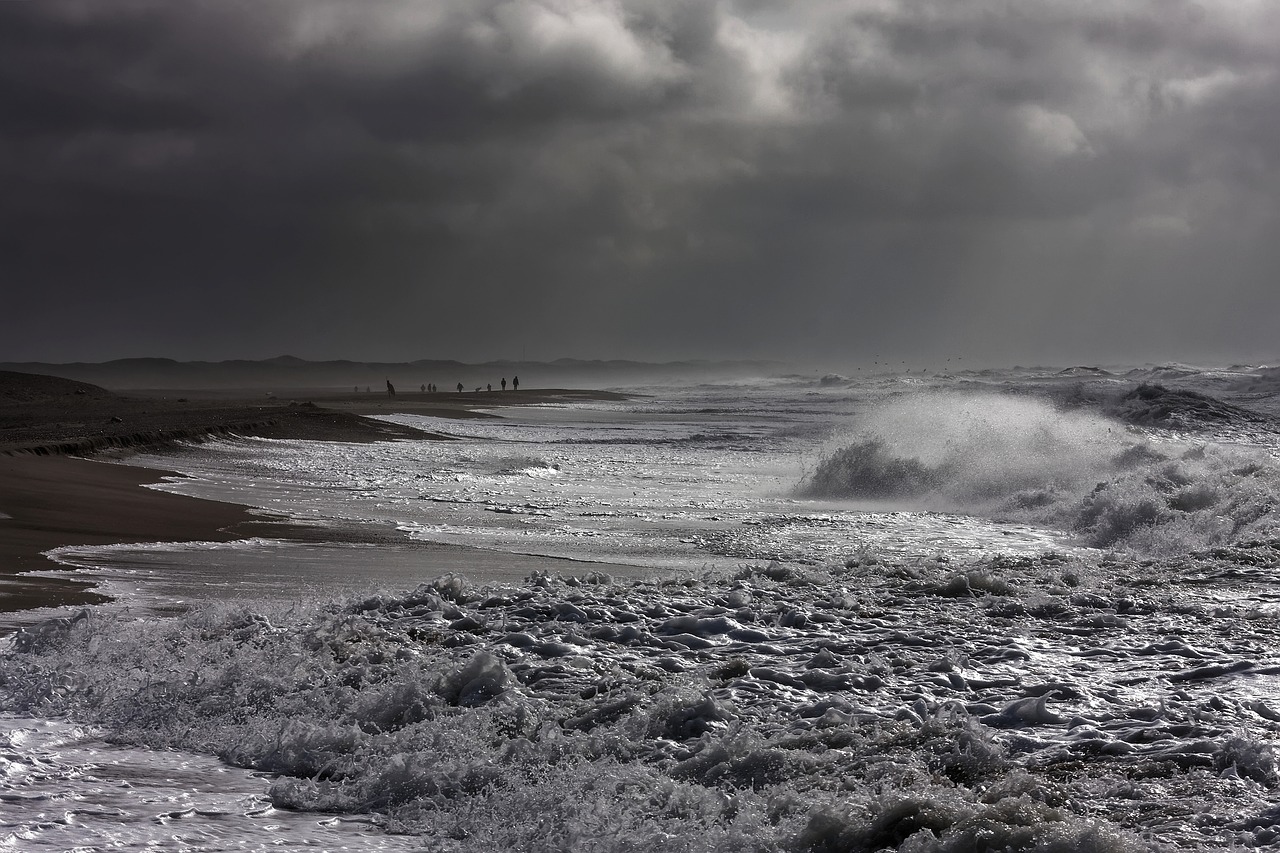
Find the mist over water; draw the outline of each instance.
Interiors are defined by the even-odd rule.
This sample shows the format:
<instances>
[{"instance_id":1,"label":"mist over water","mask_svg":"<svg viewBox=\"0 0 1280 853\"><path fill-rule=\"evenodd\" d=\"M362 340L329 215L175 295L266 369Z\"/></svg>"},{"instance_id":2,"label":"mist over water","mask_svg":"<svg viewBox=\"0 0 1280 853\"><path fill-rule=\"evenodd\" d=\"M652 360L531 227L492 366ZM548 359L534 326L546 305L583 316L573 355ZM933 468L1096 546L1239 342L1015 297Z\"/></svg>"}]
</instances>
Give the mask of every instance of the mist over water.
<instances>
[{"instance_id":1,"label":"mist over water","mask_svg":"<svg viewBox=\"0 0 1280 853\"><path fill-rule=\"evenodd\" d=\"M1099 479L1114 469L1112 459L1125 448L1123 427L1096 413L1060 411L1045 401L1012 395L925 391L892 399L857 415L846 436L834 443L802 487L806 493L823 496L901 500L924 508L983 512L1025 489L1051 487L1070 488Z\"/></svg>"}]
</instances>

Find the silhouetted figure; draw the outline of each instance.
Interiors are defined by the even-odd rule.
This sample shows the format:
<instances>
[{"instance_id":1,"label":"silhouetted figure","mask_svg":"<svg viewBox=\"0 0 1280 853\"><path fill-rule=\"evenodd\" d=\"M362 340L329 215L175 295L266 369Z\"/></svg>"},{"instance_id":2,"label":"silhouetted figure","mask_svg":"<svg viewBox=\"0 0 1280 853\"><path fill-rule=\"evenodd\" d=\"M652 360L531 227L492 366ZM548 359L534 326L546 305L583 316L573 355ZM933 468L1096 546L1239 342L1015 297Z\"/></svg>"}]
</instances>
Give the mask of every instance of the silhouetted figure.
<instances>
[{"instance_id":1,"label":"silhouetted figure","mask_svg":"<svg viewBox=\"0 0 1280 853\"><path fill-rule=\"evenodd\" d=\"M505 377L504 376L501 380L501 387L503 391L505 391L507 387L507 381Z\"/></svg>"},{"instance_id":2,"label":"silhouetted figure","mask_svg":"<svg viewBox=\"0 0 1280 853\"><path fill-rule=\"evenodd\" d=\"M463 392L464 388L463 384L460 381L457 385L457 391L460 395Z\"/></svg>"},{"instance_id":3,"label":"silhouetted figure","mask_svg":"<svg viewBox=\"0 0 1280 853\"><path fill-rule=\"evenodd\" d=\"M519 380L518 376L514 376L512 382L513 390L518 392L519 384Z\"/></svg>"},{"instance_id":4,"label":"silhouetted figure","mask_svg":"<svg viewBox=\"0 0 1280 853\"><path fill-rule=\"evenodd\" d=\"M421 393L426 393L427 388L425 384L421 384L420 389Z\"/></svg>"},{"instance_id":5,"label":"silhouetted figure","mask_svg":"<svg viewBox=\"0 0 1280 853\"><path fill-rule=\"evenodd\" d=\"M492 384L490 383L486 385L486 390L489 392L493 391L492 390Z\"/></svg>"},{"instance_id":6,"label":"silhouetted figure","mask_svg":"<svg viewBox=\"0 0 1280 853\"><path fill-rule=\"evenodd\" d=\"M395 397L395 392L394 387L388 378L386 381L387 395L390 397Z\"/></svg>"}]
</instances>

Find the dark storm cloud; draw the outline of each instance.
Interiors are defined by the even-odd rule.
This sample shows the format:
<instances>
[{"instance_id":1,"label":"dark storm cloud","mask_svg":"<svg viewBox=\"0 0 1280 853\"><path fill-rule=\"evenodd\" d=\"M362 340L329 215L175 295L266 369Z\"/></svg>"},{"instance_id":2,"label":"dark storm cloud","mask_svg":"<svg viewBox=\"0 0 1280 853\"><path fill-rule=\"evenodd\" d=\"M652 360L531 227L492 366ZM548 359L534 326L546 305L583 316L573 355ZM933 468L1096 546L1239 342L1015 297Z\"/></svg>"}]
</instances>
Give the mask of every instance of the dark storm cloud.
<instances>
[{"instance_id":1,"label":"dark storm cloud","mask_svg":"<svg viewBox=\"0 0 1280 853\"><path fill-rule=\"evenodd\" d=\"M225 357L293 352L310 357L660 357L758 355L857 359L886 351L926 359L960 351L1001 360L1224 356L1274 349L1264 317L1275 316L1280 155L1280 17L1266 2L948 3L901 2L692 4L661 2L326 0L43 0L0 4L0 262L13 307L4 324L6 358Z\"/></svg>"}]
</instances>

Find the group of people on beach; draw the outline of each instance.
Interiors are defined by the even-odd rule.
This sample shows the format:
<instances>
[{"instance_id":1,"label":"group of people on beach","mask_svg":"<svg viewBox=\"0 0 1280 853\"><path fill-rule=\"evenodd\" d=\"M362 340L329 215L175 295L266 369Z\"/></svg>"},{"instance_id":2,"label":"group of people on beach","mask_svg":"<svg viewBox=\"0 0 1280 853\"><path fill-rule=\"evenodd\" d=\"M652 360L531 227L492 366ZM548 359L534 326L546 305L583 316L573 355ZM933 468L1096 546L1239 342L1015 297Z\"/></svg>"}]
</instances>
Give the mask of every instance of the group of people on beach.
<instances>
[{"instance_id":1,"label":"group of people on beach","mask_svg":"<svg viewBox=\"0 0 1280 853\"><path fill-rule=\"evenodd\" d=\"M492 383L488 383L482 388L478 386L473 390L478 393L483 390L490 392L494 391ZM518 391L519 387L519 379L516 375L511 381L512 389ZM504 376L500 382L502 392L507 390L507 380ZM457 392L461 394L465 391L463 385L460 381L456 387Z\"/></svg>"},{"instance_id":2,"label":"group of people on beach","mask_svg":"<svg viewBox=\"0 0 1280 853\"><path fill-rule=\"evenodd\" d=\"M438 389L436 385L432 384L424 384L420 386L421 393L436 393ZM386 390L389 397L397 396L394 386L388 378L386 381ZM511 389L518 392L520 381L518 376L514 376L511 382ZM505 376L500 381L501 390L507 390L508 381ZM456 387L457 392L460 394L464 392L464 387L463 383L459 382ZM493 392L493 386L491 382L482 389L489 392ZM477 393L481 391L481 386L474 389ZM365 391L369 391L368 386Z\"/></svg>"}]
</instances>

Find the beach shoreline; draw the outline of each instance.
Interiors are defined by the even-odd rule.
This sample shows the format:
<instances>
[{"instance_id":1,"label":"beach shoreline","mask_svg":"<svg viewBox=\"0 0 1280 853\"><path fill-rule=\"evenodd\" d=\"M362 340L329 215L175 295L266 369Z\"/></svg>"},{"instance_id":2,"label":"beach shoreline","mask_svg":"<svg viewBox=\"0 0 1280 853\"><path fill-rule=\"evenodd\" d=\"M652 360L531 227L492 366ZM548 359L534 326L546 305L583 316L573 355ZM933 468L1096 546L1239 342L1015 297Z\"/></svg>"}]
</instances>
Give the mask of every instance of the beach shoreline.
<instances>
[{"instance_id":1,"label":"beach shoreline","mask_svg":"<svg viewBox=\"0 0 1280 853\"><path fill-rule=\"evenodd\" d=\"M43 555L52 548L69 545L91 545L166 541L228 541L245 534L231 532L242 525L263 525L265 520L251 514L247 507L146 489L174 472L67 456L23 455L0 457L0 541L0 612L102 603L109 600L82 583L28 574L58 566Z\"/></svg>"},{"instance_id":2,"label":"beach shoreline","mask_svg":"<svg viewBox=\"0 0 1280 853\"><path fill-rule=\"evenodd\" d=\"M135 450L154 450L212 438L241 436L334 441L447 440L451 437L377 420L366 415L427 414L442 418L497 417L476 409L585 400L623 399L607 392L544 390L516 392L385 396L368 394L312 394L300 401L253 401L194 397L190 391L140 392L127 397L76 383L50 390L33 375L28 381L7 373L10 390L16 381L36 390L28 400L12 393L7 401L0 398L0 613L103 603L110 600L85 583L31 574L61 567L43 554L60 546L193 541L224 542L256 536L299 541L352 540L376 542L386 539L387 531L354 532L293 525L286 519L273 520L240 505L158 491L147 487L179 473L121 463Z\"/></svg>"}]
</instances>

